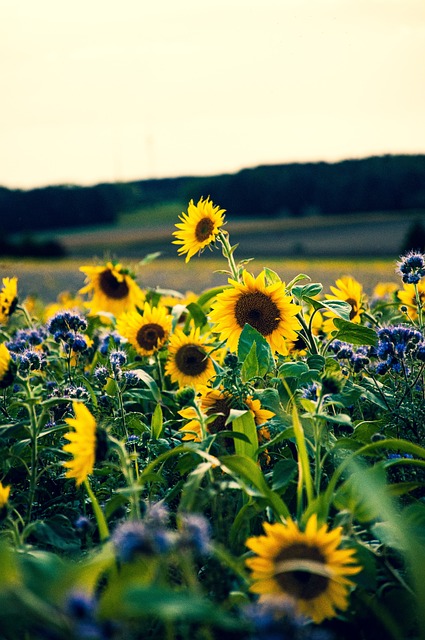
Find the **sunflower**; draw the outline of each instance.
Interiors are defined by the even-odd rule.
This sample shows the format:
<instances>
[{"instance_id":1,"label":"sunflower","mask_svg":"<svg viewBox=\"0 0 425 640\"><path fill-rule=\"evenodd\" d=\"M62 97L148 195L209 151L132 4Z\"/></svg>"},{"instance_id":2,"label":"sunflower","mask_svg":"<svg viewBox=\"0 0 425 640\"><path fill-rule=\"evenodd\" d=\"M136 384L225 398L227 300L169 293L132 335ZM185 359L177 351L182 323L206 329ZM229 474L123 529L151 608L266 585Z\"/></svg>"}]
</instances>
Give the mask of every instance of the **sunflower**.
<instances>
[{"instance_id":1,"label":"sunflower","mask_svg":"<svg viewBox=\"0 0 425 640\"><path fill-rule=\"evenodd\" d=\"M365 312L362 306L364 297L362 285L351 276L343 276L335 281L335 286L329 286L333 294L326 294L325 297L328 300L342 300L350 304L351 308L349 317L351 322L356 323L361 323L361 315ZM324 332L328 334L335 329L334 321L338 316L330 311L325 311L323 315L326 317L323 326Z\"/></svg>"},{"instance_id":2,"label":"sunflower","mask_svg":"<svg viewBox=\"0 0 425 640\"><path fill-rule=\"evenodd\" d=\"M380 282L376 284L373 290L373 297L378 299L385 298L390 296L397 291L398 287L397 283L391 282Z\"/></svg>"},{"instance_id":3,"label":"sunflower","mask_svg":"<svg viewBox=\"0 0 425 640\"><path fill-rule=\"evenodd\" d=\"M184 262L187 262L197 253L201 253L206 247L215 241L220 229L224 224L224 216L225 210L213 205L208 196L204 201L202 196L195 207L193 200L190 200L187 214L183 213L179 218L182 222L175 224L179 231L174 231L173 234L177 239L173 241L174 244L183 245L178 248L178 255L187 254Z\"/></svg>"},{"instance_id":4,"label":"sunflower","mask_svg":"<svg viewBox=\"0 0 425 640\"><path fill-rule=\"evenodd\" d=\"M0 389L5 388L10 385L13 381L14 377L14 372L15 366L9 351L3 342L0 346Z\"/></svg>"},{"instance_id":5,"label":"sunflower","mask_svg":"<svg viewBox=\"0 0 425 640\"><path fill-rule=\"evenodd\" d=\"M250 325L264 336L272 349L283 355L288 355L288 342L295 342L298 337L297 332L301 327L296 315L302 308L293 303L291 297L285 292L285 284L281 282L265 285L265 271L261 272L256 278L244 270L242 274L242 284L229 278L229 284L234 286L217 295L210 314L211 319L215 324L214 330L220 333L221 340L227 340L228 347L232 352L237 350L239 337L246 323Z\"/></svg>"},{"instance_id":6,"label":"sunflower","mask_svg":"<svg viewBox=\"0 0 425 640\"><path fill-rule=\"evenodd\" d=\"M92 294L92 299L86 303L91 315L95 315L100 312L112 313L116 318L123 313L134 309L143 305L145 298L144 294L128 271L119 264L114 264L109 261L106 265L100 266L84 266L79 269L87 276L86 280L87 284L78 292Z\"/></svg>"},{"instance_id":7,"label":"sunflower","mask_svg":"<svg viewBox=\"0 0 425 640\"><path fill-rule=\"evenodd\" d=\"M4 521L7 516L8 512L8 503L10 491L10 486L4 486L0 481L0 522Z\"/></svg>"},{"instance_id":8,"label":"sunflower","mask_svg":"<svg viewBox=\"0 0 425 640\"><path fill-rule=\"evenodd\" d=\"M232 408L236 408L237 404L234 397L228 392L221 388L215 389L204 386L200 388L200 406L203 413L208 416L215 414L220 414L211 422L207 426L208 431L213 434L227 429L226 422ZM200 441L202 432L197 412L194 407L189 407L178 412L182 417L190 420L190 422L183 426L179 431L185 434L182 439ZM273 412L261 408L261 404L259 400L248 396L244 402L247 409L249 409L253 416L257 426L264 425L264 423L275 415ZM263 427L259 432L259 440L269 440L267 427Z\"/></svg>"},{"instance_id":9,"label":"sunflower","mask_svg":"<svg viewBox=\"0 0 425 640\"><path fill-rule=\"evenodd\" d=\"M178 383L180 387L187 386L191 386L196 388L200 385L204 385L215 376L215 371L213 363L209 355L210 348L206 343L205 339L200 336L200 328L195 328L187 335L179 328L171 337L169 343L169 354L165 369L165 373L171 377L172 382Z\"/></svg>"},{"instance_id":10,"label":"sunflower","mask_svg":"<svg viewBox=\"0 0 425 640\"><path fill-rule=\"evenodd\" d=\"M152 354L163 346L167 340L172 327L172 316L168 314L166 307L151 307L149 303L145 302L142 316L138 311L131 311L124 314L118 319L116 326L117 332L128 340L140 356L148 356Z\"/></svg>"},{"instance_id":11,"label":"sunflower","mask_svg":"<svg viewBox=\"0 0 425 640\"><path fill-rule=\"evenodd\" d=\"M97 440L97 427L95 419L85 405L80 402L73 401L73 408L76 417L66 419L67 424L74 427L74 431L68 433L64 436L70 443L63 446L63 450L73 454L73 459L63 463L68 470L65 477L75 478L78 487L93 471L96 458Z\"/></svg>"},{"instance_id":12,"label":"sunflower","mask_svg":"<svg viewBox=\"0 0 425 640\"><path fill-rule=\"evenodd\" d=\"M4 509L7 505L9 498L10 490L10 486L4 486L0 481L0 511Z\"/></svg>"},{"instance_id":13,"label":"sunflower","mask_svg":"<svg viewBox=\"0 0 425 640\"><path fill-rule=\"evenodd\" d=\"M417 320L418 316L418 308L416 296L415 287L413 284L403 284L403 290L398 291L397 294L398 297L405 306L407 306L407 313L410 319L413 321ZM425 281L421 280L416 286L420 302L423 308L425 304Z\"/></svg>"},{"instance_id":14,"label":"sunflower","mask_svg":"<svg viewBox=\"0 0 425 640\"><path fill-rule=\"evenodd\" d=\"M56 302L49 303L44 310L44 319L46 322L52 318L55 315L61 311L68 310L82 310L84 305L83 300L80 296L75 296L68 291L63 291L58 294Z\"/></svg>"},{"instance_id":15,"label":"sunflower","mask_svg":"<svg viewBox=\"0 0 425 640\"><path fill-rule=\"evenodd\" d=\"M16 308L18 302L17 289L17 277L10 278L6 277L2 279L3 288L0 292L0 324L5 324Z\"/></svg>"},{"instance_id":16,"label":"sunflower","mask_svg":"<svg viewBox=\"0 0 425 640\"><path fill-rule=\"evenodd\" d=\"M252 592L260 594L260 601L278 597L294 606L298 614L311 618L316 624L327 618L331 618L337 615L336 609L347 610L349 590L353 583L346 577L361 572L361 566L355 564L354 549L340 549L342 534L341 526L329 531L326 524L318 528L317 515L313 514L308 520L305 531L301 531L296 523L288 519L285 524L279 523L272 524L264 523L263 527L266 535L251 537L245 543L257 556L246 559L246 565L251 569L253 583L250 588Z\"/></svg>"}]
</instances>

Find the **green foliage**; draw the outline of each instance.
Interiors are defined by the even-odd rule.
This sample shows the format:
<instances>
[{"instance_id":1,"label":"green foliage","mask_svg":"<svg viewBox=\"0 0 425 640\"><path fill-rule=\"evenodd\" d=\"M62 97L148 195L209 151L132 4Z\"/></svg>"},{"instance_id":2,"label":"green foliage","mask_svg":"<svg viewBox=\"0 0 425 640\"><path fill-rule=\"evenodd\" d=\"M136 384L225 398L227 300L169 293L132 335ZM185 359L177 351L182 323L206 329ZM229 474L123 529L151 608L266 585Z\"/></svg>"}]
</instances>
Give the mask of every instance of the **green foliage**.
<instances>
[{"instance_id":1,"label":"green foliage","mask_svg":"<svg viewBox=\"0 0 425 640\"><path fill-rule=\"evenodd\" d=\"M423 303L418 295L415 314L402 316L396 294L386 294L379 300L329 298L320 283L311 283L306 273L295 277L285 288L279 273L265 266L265 291L244 291L240 278L247 261L235 262L236 247L225 233L216 237L230 274L247 296L241 302L236 289L234 307L254 301L253 316L257 328L234 321L236 353L230 352L208 316L218 295L230 287L207 290L189 303L173 288L145 292L151 306L166 304L171 314L166 327L151 326L118 336L116 318L106 309L97 315L87 313L86 306L50 312L39 300L32 309L8 299L4 288L1 292L0 403L0 633L2 638L76 640L84 637L138 640L141 636L156 639L257 638L259 617L265 638L276 616L280 632L299 640L321 631L343 639L359 628L362 640L386 637L396 640L425 638L425 535L425 414L424 403L425 347ZM299 620L300 593L290 585L326 585L337 558L345 557L348 550L351 564L359 569L342 579L335 615L329 609L320 621ZM286 347L274 353L270 336L276 326L280 288L287 301L296 301L296 342L286 336L285 318L281 318ZM141 356L134 341L159 328L168 336L147 355ZM264 566L268 573L259 589L273 586L279 592L266 612L255 591ZM179 329L188 336L194 328L201 341L173 351L169 343ZM214 374L206 385L198 383L206 358L212 358ZM184 386L170 376L170 363L192 382ZM254 574L245 561L259 555ZM316 559L314 549L319 539L324 544ZM144 323L140 309L131 321ZM330 567L320 559L327 550ZM351 318L354 305L362 312ZM290 598L295 610L284 608ZM82 403L87 413L78 417Z\"/></svg>"}]
</instances>

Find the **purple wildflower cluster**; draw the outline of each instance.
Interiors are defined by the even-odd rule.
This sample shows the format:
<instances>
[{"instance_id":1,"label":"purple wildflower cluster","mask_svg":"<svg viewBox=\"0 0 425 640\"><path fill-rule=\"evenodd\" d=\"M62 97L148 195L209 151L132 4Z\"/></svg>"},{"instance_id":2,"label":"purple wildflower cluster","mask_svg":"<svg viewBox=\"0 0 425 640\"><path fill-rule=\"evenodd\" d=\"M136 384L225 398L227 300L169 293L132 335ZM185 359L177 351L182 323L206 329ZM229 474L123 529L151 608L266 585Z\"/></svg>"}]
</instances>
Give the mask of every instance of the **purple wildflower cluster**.
<instances>
[{"instance_id":1,"label":"purple wildflower cluster","mask_svg":"<svg viewBox=\"0 0 425 640\"><path fill-rule=\"evenodd\" d=\"M11 353L21 353L27 349L41 345L47 336L47 334L44 328L40 327L41 328L22 329L18 330L14 336L13 340L6 342L6 346Z\"/></svg>"},{"instance_id":2,"label":"purple wildflower cluster","mask_svg":"<svg viewBox=\"0 0 425 640\"><path fill-rule=\"evenodd\" d=\"M418 284L421 279L425 276L425 256L421 253L417 251L410 251L397 262L397 272L401 275L403 283L410 284Z\"/></svg>"},{"instance_id":3,"label":"purple wildflower cluster","mask_svg":"<svg viewBox=\"0 0 425 640\"><path fill-rule=\"evenodd\" d=\"M164 554L175 549L191 549L194 554L208 554L210 547L210 525L204 516L195 514L184 514L181 519L181 525L178 531L170 529L168 525L169 511L161 502L148 507L142 520L124 522L117 527L112 537L112 541L116 549L117 559L121 562L132 562L140 555L152 556Z\"/></svg>"},{"instance_id":4,"label":"purple wildflower cluster","mask_svg":"<svg viewBox=\"0 0 425 640\"><path fill-rule=\"evenodd\" d=\"M337 359L340 360L347 361L351 366L354 372L358 373L364 369L370 362L370 357L374 354L372 349L365 346L361 346L356 349L351 345L347 343L336 340L330 344L329 351L334 353Z\"/></svg>"},{"instance_id":5,"label":"purple wildflower cluster","mask_svg":"<svg viewBox=\"0 0 425 640\"><path fill-rule=\"evenodd\" d=\"M66 352L72 351L78 353L85 351L87 348L87 344L83 334L87 329L87 322L85 318L76 312L65 311L61 311L51 318L47 325L47 329L57 343L62 342Z\"/></svg>"},{"instance_id":6,"label":"purple wildflower cluster","mask_svg":"<svg viewBox=\"0 0 425 640\"><path fill-rule=\"evenodd\" d=\"M425 362L425 344L424 337L420 331L407 326L398 325L383 328L378 331L378 344L376 348L377 355L381 362L377 365L376 372L382 375L391 370L396 373L402 372L403 370L408 371L406 360L412 361L416 360L421 362Z\"/></svg>"}]
</instances>

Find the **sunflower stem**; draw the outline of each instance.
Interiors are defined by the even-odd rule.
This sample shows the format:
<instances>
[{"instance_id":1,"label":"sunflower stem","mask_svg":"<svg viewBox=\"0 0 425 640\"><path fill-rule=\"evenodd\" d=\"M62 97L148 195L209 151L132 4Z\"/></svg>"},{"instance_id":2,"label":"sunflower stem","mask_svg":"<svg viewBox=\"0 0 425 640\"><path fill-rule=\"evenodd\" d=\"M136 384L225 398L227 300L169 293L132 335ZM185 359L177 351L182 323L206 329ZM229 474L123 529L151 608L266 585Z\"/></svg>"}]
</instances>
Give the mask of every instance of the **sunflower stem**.
<instances>
[{"instance_id":1,"label":"sunflower stem","mask_svg":"<svg viewBox=\"0 0 425 640\"><path fill-rule=\"evenodd\" d=\"M38 423L34 403L35 399L30 385L27 379L22 379L27 395L28 402L25 405L30 421L31 460L30 477L30 484L28 498L28 503L27 522L29 523L31 519L32 509L36 490L37 478L38 445Z\"/></svg>"},{"instance_id":2,"label":"sunflower stem","mask_svg":"<svg viewBox=\"0 0 425 640\"><path fill-rule=\"evenodd\" d=\"M231 246L228 233L220 230L218 234L218 240L220 241L222 248L222 255L227 259L231 275L234 280L239 281L239 272L233 256L233 252L234 250Z\"/></svg>"},{"instance_id":3,"label":"sunflower stem","mask_svg":"<svg viewBox=\"0 0 425 640\"><path fill-rule=\"evenodd\" d=\"M103 542L109 538L109 531L107 523L103 512L100 507L99 503L93 491L87 478L85 478L83 482L88 495L91 501L94 514L96 518L99 534L101 542Z\"/></svg>"},{"instance_id":4,"label":"sunflower stem","mask_svg":"<svg viewBox=\"0 0 425 640\"><path fill-rule=\"evenodd\" d=\"M311 330L311 324L309 327L305 321L301 313L300 313L296 316L299 321L304 331L310 347L312 354L318 354L318 351L314 336Z\"/></svg>"},{"instance_id":5,"label":"sunflower stem","mask_svg":"<svg viewBox=\"0 0 425 640\"><path fill-rule=\"evenodd\" d=\"M33 328L34 324L30 315L25 305L24 305L18 304L20 305L17 305L16 309L21 311L23 314L27 323L29 328Z\"/></svg>"}]
</instances>

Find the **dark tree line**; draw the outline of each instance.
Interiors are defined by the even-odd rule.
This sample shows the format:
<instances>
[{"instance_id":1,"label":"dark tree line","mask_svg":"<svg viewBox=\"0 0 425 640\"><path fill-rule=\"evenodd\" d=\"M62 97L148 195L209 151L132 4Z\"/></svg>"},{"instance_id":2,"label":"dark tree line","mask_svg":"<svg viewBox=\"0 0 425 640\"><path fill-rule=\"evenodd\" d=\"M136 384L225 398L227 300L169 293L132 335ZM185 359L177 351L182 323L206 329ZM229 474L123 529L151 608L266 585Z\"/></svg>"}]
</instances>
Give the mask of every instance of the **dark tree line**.
<instances>
[{"instance_id":1,"label":"dark tree line","mask_svg":"<svg viewBox=\"0 0 425 640\"><path fill-rule=\"evenodd\" d=\"M0 188L0 233L24 232L65 227L113 223L119 213L168 202L179 202L183 208L192 197L196 201L201 196L209 196L234 216L268 217L342 214L378 211L398 211L425 208L425 155L388 155L356 160L347 160L336 163L298 163L261 166L243 170L237 173L202 177L186 177L144 180L126 183L102 184L91 187L55 186L25 191Z\"/></svg>"}]
</instances>

